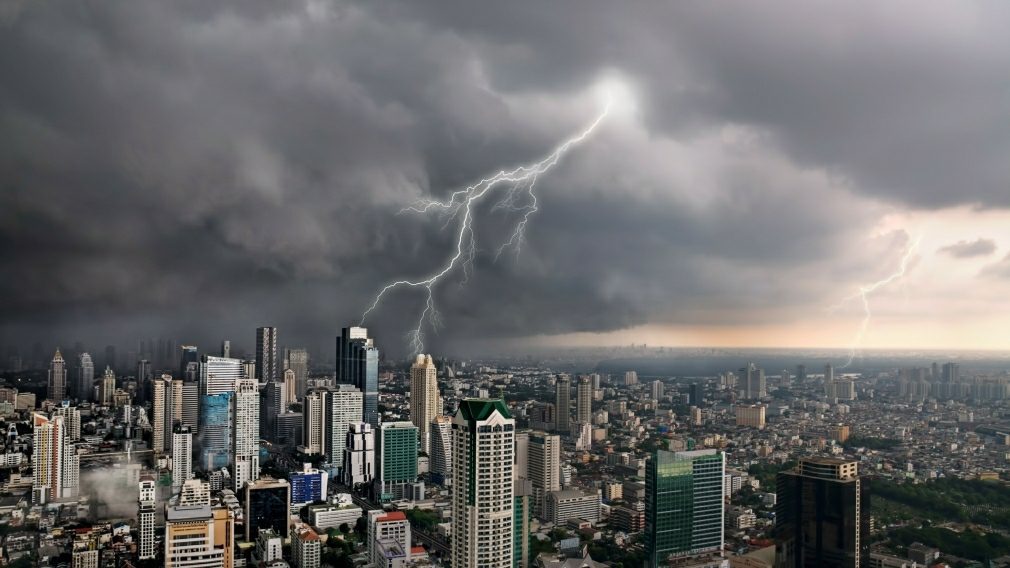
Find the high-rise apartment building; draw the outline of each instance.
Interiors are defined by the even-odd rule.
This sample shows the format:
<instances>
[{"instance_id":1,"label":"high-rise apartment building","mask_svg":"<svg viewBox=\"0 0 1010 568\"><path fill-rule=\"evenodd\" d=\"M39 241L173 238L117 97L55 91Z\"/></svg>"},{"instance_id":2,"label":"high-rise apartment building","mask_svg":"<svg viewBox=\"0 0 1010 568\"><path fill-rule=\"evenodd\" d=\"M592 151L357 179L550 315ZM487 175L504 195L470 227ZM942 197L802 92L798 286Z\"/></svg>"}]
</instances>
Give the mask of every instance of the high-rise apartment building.
<instances>
[{"instance_id":1,"label":"high-rise apartment building","mask_svg":"<svg viewBox=\"0 0 1010 568\"><path fill-rule=\"evenodd\" d=\"M163 375L153 381L152 386L151 412L152 440L151 449L156 453L163 453L171 447L171 434L173 423L174 406L173 401L173 381L171 375Z\"/></svg>"},{"instance_id":2,"label":"high-rise apartment building","mask_svg":"<svg viewBox=\"0 0 1010 568\"><path fill-rule=\"evenodd\" d=\"M438 484L445 485L451 484L452 472L452 448L451 419L447 416L436 416L432 421L429 427L430 450L429 455L429 470L433 481Z\"/></svg>"},{"instance_id":3,"label":"high-rise apartment building","mask_svg":"<svg viewBox=\"0 0 1010 568\"><path fill-rule=\"evenodd\" d=\"M362 327L348 327L342 329L341 335L337 337L336 346L337 383L354 385L363 393L363 420L378 428L378 363L379 353L373 339L368 337L367 329Z\"/></svg>"},{"instance_id":4,"label":"high-rise apartment building","mask_svg":"<svg viewBox=\"0 0 1010 568\"><path fill-rule=\"evenodd\" d=\"M285 359L285 368L294 372L295 378L294 388L295 392L295 399L300 400L304 397L307 390L309 366L309 355L307 349L287 349Z\"/></svg>"},{"instance_id":5,"label":"high-rise apartment building","mask_svg":"<svg viewBox=\"0 0 1010 568\"><path fill-rule=\"evenodd\" d=\"M667 565L670 558L722 551L724 539L724 493L725 455L713 449L681 452L656 451L646 463L646 525L645 529L646 565L655 568Z\"/></svg>"},{"instance_id":6,"label":"high-rise apartment building","mask_svg":"<svg viewBox=\"0 0 1010 568\"><path fill-rule=\"evenodd\" d=\"M766 415L766 407L763 405L737 405L735 408L736 426L762 429L765 427Z\"/></svg>"},{"instance_id":7,"label":"high-rise apartment building","mask_svg":"<svg viewBox=\"0 0 1010 568\"><path fill-rule=\"evenodd\" d=\"M70 406L69 401L64 401L52 409L51 417L62 416L64 421L66 436L67 440L73 442L80 440L81 436L81 423L80 412L76 407Z\"/></svg>"},{"instance_id":8,"label":"high-rise apartment building","mask_svg":"<svg viewBox=\"0 0 1010 568\"><path fill-rule=\"evenodd\" d=\"M591 378L588 376L580 376L578 380L576 402L576 422L585 423L591 423L592 408L593 390Z\"/></svg>"},{"instance_id":9,"label":"high-rise apartment building","mask_svg":"<svg viewBox=\"0 0 1010 568\"><path fill-rule=\"evenodd\" d=\"M432 420L442 412L440 406L440 397L437 382L437 371L431 355L419 354L410 369L410 421L418 428L421 446L421 450L427 453L430 449L429 427Z\"/></svg>"},{"instance_id":10,"label":"high-rise apartment building","mask_svg":"<svg viewBox=\"0 0 1010 568\"><path fill-rule=\"evenodd\" d=\"M85 401L91 399L91 390L94 382L95 372L94 364L90 353L80 353L78 361L78 368L77 379L73 395L80 401ZM143 380L139 375L137 380Z\"/></svg>"},{"instance_id":11,"label":"high-rise apartment building","mask_svg":"<svg viewBox=\"0 0 1010 568\"><path fill-rule=\"evenodd\" d=\"M155 535L155 520L157 511L156 502L156 483L154 478L149 475L141 476L139 483L138 512L138 558L144 561L156 558Z\"/></svg>"},{"instance_id":12,"label":"high-rise apartment building","mask_svg":"<svg viewBox=\"0 0 1010 568\"><path fill-rule=\"evenodd\" d=\"M416 482L418 474L418 428L408 421L390 422L381 424L376 438L376 449L378 474L376 478L377 491L383 501L404 498L412 495L412 486Z\"/></svg>"},{"instance_id":13,"label":"high-rise apartment building","mask_svg":"<svg viewBox=\"0 0 1010 568\"><path fill-rule=\"evenodd\" d=\"M658 401L662 399L665 393L664 383L659 380L655 380L650 383L650 398L655 401Z\"/></svg>"},{"instance_id":14,"label":"high-rise apartment building","mask_svg":"<svg viewBox=\"0 0 1010 568\"><path fill-rule=\"evenodd\" d=\"M371 483L375 474L375 434L370 424L363 422L349 423L344 452L344 458L341 472L343 484L353 488L360 485Z\"/></svg>"},{"instance_id":15,"label":"high-rise apartment building","mask_svg":"<svg viewBox=\"0 0 1010 568\"><path fill-rule=\"evenodd\" d=\"M192 478L184 483L178 497L165 508L164 564L165 568L232 568L234 564L234 514L225 506L211 506L208 483Z\"/></svg>"},{"instance_id":16,"label":"high-rise apartment building","mask_svg":"<svg viewBox=\"0 0 1010 568\"><path fill-rule=\"evenodd\" d=\"M326 428L329 421L326 418L324 410L327 394L325 390L315 390L307 393L303 399L303 424L301 452L307 455L316 455L325 453Z\"/></svg>"},{"instance_id":17,"label":"high-rise apartment building","mask_svg":"<svg viewBox=\"0 0 1010 568\"><path fill-rule=\"evenodd\" d=\"M277 342L278 336L278 331L276 327L259 327L256 331L256 378L261 382L269 382L278 380Z\"/></svg>"},{"instance_id":18,"label":"high-rise apartment building","mask_svg":"<svg viewBox=\"0 0 1010 568\"><path fill-rule=\"evenodd\" d=\"M637 385L639 381L637 371L627 371L624 375L624 386L632 386Z\"/></svg>"},{"instance_id":19,"label":"high-rise apartment building","mask_svg":"<svg viewBox=\"0 0 1010 568\"><path fill-rule=\"evenodd\" d=\"M754 363L749 363L747 366L739 370L739 385L741 389L740 395L742 399L753 400L763 398L767 395L766 378L763 370L758 368Z\"/></svg>"},{"instance_id":20,"label":"high-rise apartment building","mask_svg":"<svg viewBox=\"0 0 1010 568\"><path fill-rule=\"evenodd\" d=\"M555 431L567 434L570 429L570 378L565 375L559 375L556 380L555 389L555 404L556 416Z\"/></svg>"},{"instance_id":21,"label":"high-rise apartment building","mask_svg":"<svg viewBox=\"0 0 1010 568\"><path fill-rule=\"evenodd\" d=\"M65 417L59 415L48 418L36 412L33 416L33 445L32 462L33 470L32 503L37 504L47 503L56 500L75 497L79 489L79 459L74 446L68 438Z\"/></svg>"},{"instance_id":22,"label":"high-rise apartment building","mask_svg":"<svg viewBox=\"0 0 1010 568\"><path fill-rule=\"evenodd\" d=\"M193 453L193 438L192 433L189 427L178 423L173 430L172 455L172 484L173 492L180 490L182 486L185 482L193 477L192 457Z\"/></svg>"},{"instance_id":23,"label":"high-rise apartment building","mask_svg":"<svg viewBox=\"0 0 1010 568\"><path fill-rule=\"evenodd\" d=\"M532 511L534 515L543 519L547 493L561 489L560 460L561 441L560 436L538 432L530 433L528 438L527 455L529 480L532 486Z\"/></svg>"},{"instance_id":24,"label":"high-rise apartment building","mask_svg":"<svg viewBox=\"0 0 1010 568\"><path fill-rule=\"evenodd\" d=\"M477 566L484 568L512 568L514 561L514 483L513 474L515 422L503 401L492 399L463 399L452 421L454 460L453 473L451 567L466 568Z\"/></svg>"},{"instance_id":25,"label":"high-rise apartment building","mask_svg":"<svg viewBox=\"0 0 1010 568\"><path fill-rule=\"evenodd\" d=\"M327 462L338 468L342 466L348 429L350 424L365 421L363 415L363 393L358 388L348 384L339 384L333 389L329 389L325 391L324 409L326 424L324 431L325 441L324 445Z\"/></svg>"},{"instance_id":26,"label":"high-rise apartment building","mask_svg":"<svg viewBox=\"0 0 1010 568\"><path fill-rule=\"evenodd\" d=\"M48 377L47 399L59 402L65 399L67 394L66 389L67 373L66 364L62 355L58 348L49 366Z\"/></svg>"},{"instance_id":27,"label":"high-rise apartment building","mask_svg":"<svg viewBox=\"0 0 1010 568\"><path fill-rule=\"evenodd\" d=\"M803 458L794 470L778 473L776 481L776 516L775 535L778 542L777 557L782 559L780 566L795 568L818 566L830 568L861 568L869 565L869 481L858 476L858 461L819 457Z\"/></svg>"},{"instance_id":28,"label":"high-rise apartment building","mask_svg":"<svg viewBox=\"0 0 1010 568\"><path fill-rule=\"evenodd\" d=\"M112 406L113 402L113 397L116 387L116 379L114 371L107 366L99 383L97 402L103 406Z\"/></svg>"},{"instance_id":29,"label":"high-rise apartment building","mask_svg":"<svg viewBox=\"0 0 1010 568\"><path fill-rule=\"evenodd\" d=\"M233 475L235 491L241 490L247 481L255 481L259 475L259 409L260 397L257 382L253 379L243 379L237 382L233 400L234 407L232 412L234 423L233 433L234 468Z\"/></svg>"}]
</instances>

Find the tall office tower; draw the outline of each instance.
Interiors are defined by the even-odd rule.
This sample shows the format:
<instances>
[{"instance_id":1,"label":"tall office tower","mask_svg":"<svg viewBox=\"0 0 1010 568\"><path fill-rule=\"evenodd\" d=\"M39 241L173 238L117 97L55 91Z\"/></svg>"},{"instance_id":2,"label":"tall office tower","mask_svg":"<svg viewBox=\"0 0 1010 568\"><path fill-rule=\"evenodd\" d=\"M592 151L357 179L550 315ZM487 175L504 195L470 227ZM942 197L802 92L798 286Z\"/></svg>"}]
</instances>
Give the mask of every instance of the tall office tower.
<instances>
[{"instance_id":1,"label":"tall office tower","mask_svg":"<svg viewBox=\"0 0 1010 568\"><path fill-rule=\"evenodd\" d=\"M314 390L306 394L303 400L303 423L301 452L307 455L325 454L326 429L328 422L325 413L325 403L328 393L324 390Z\"/></svg>"},{"instance_id":2,"label":"tall office tower","mask_svg":"<svg viewBox=\"0 0 1010 568\"><path fill-rule=\"evenodd\" d=\"M197 347L190 345L183 345L179 347L181 351L180 360L180 369L179 374L180 378L185 378L186 374L191 368L191 364L198 364L200 360Z\"/></svg>"},{"instance_id":3,"label":"tall office tower","mask_svg":"<svg viewBox=\"0 0 1010 568\"><path fill-rule=\"evenodd\" d=\"M194 435L198 434L199 430L200 416L200 394L199 383L195 381L183 382L179 386L174 385L181 397L181 404L179 420L184 424L189 427Z\"/></svg>"},{"instance_id":4,"label":"tall office tower","mask_svg":"<svg viewBox=\"0 0 1010 568\"><path fill-rule=\"evenodd\" d=\"M528 471L529 479L532 485L533 497L532 511L535 516L543 518L546 497L549 492L561 490L560 461L561 440L558 435L547 434L539 432L529 434L528 451Z\"/></svg>"},{"instance_id":5,"label":"tall office tower","mask_svg":"<svg viewBox=\"0 0 1010 568\"><path fill-rule=\"evenodd\" d=\"M625 386L632 386L638 384L638 378L637 371L626 371L624 377L624 382Z\"/></svg>"},{"instance_id":6,"label":"tall office tower","mask_svg":"<svg viewBox=\"0 0 1010 568\"><path fill-rule=\"evenodd\" d=\"M368 337L367 329L362 327L348 327L343 329L336 341L336 363L337 367L336 378L337 383L355 385L363 393L363 419L378 428L378 362L379 354L373 339Z\"/></svg>"},{"instance_id":7,"label":"tall office tower","mask_svg":"<svg viewBox=\"0 0 1010 568\"><path fill-rule=\"evenodd\" d=\"M173 492L179 491L184 483L193 477L192 459L193 451L193 445L192 432L187 425L177 424L173 429L172 456L172 486Z\"/></svg>"},{"instance_id":8,"label":"tall office tower","mask_svg":"<svg viewBox=\"0 0 1010 568\"><path fill-rule=\"evenodd\" d=\"M689 404L692 405L699 406L704 398L704 384L700 383L691 383L689 386Z\"/></svg>"},{"instance_id":9,"label":"tall office tower","mask_svg":"<svg viewBox=\"0 0 1010 568\"><path fill-rule=\"evenodd\" d=\"M245 540L250 541L258 535L260 529L268 528L274 530L285 540L289 537L288 521L290 514L290 487L288 481L283 479L278 480L270 477L263 477L245 485Z\"/></svg>"},{"instance_id":10,"label":"tall office tower","mask_svg":"<svg viewBox=\"0 0 1010 568\"><path fill-rule=\"evenodd\" d=\"M234 423L233 434L234 468L233 477L235 490L240 491L248 481L255 481L259 475L259 394L258 385L255 379L242 379L236 383L236 389L233 399L234 403L233 416Z\"/></svg>"},{"instance_id":11,"label":"tall office tower","mask_svg":"<svg viewBox=\"0 0 1010 568\"><path fill-rule=\"evenodd\" d=\"M806 383L807 375L806 366L803 364L798 364L796 367L796 381L800 384Z\"/></svg>"},{"instance_id":12,"label":"tall office tower","mask_svg":"<svg viewBox=\"0 0 1010 568\"><path fill-rule=\"evenodd\" d=\"M138 512L138 556L140 560L149 560L156 558L155 535L155 519L157 510L156 501L156 484L153 476L145 475L140 478L139 485Z\"/></svg>"},{"instance_id":13,"label":"tall office tower","mask_svg":"<svg viewBox=\"0 0 1010 568\"><path fill-rule=\"evenodd\" d=\"M75 442L81 439L81 425L80 412L67 401L63 401L61 404L53 408L50 417L61 416L64 420L64 424L67 440Z\"/></svg>"},{"instance_id":14,"label":"tall office tower","mask_svg":"<svg viewBox=\"0 0 1010 568\"><path fill-rule=\"evenodd\" d=\"M767 396L766 380L765 375L763 370L758 368L754 363L748 363L747 366L739 370L739 384L741 387L741 398L749 400L755 400Z\"/></svg>"},{"instance_id":15,"label":"tall office tower","mask_svg":"<svg viewBox=\"0 0 1010 568\"><path fill-rule=\"evenodd\" d=\"M488 568L512 568L514 560L513 538L514 502L513 494L514 484L513 475L515 422L503 401L492 399L463 399L452 420L453 446L456 465L453 469L452 522L452 568L466 568L477 566Z\"/></svg>"},{"instance_id":16,"label":"tall office tower","mask_svg":"<svg viewBox=\"0 0 1010 568\"><path fill-rule=\"evenodd\" d=\"M164 541L165 551L164 564L165 568L232 568L234 564L234 513L225 506L211 506L208 483L192 478L184 483L178 499L165 507L166 523Z\"/></svg>"},{"instance_id":17,"label":"tall office tower","mask_svg":"<svg viewBox=\"0 0 1010 568\"><path fill-rule=\"evenodd\" d=\"M580 376L578 380L576 402L576 422L591 423L592 406L593 390L590 376Z\"/></svg>"},{"instance_id":18,"label":"tall office tower","mask_svg":"<svg viewBox=\"0 0 1010 568\"><path fill-rule=\"evenodd\" d=\"M437 371L431 355L418 354L415 361L410 369L410 420L419 430L421 450L426 453L430 451L429 427L432 420L443 412L439 407L439 394L437 382Z\"/></svg>"},{"instance_id":19,"label":"tall office tower","mask_svg":"<svg viewBox=\"0 0 1010 568\"><path fill-rule=\"evenodd\" d=\"M224 392L217 394L205 394L200 397L199 463L205 471L219 470L232 464L233 392Z\"/></svg>"},{"instance_id":20,"label":"tall office tower","mask_svg":"<svg viewBox=\"0 0 1010 568\"><path fill-rule=\"evenodd\" d=\"M282 412L286 411L289 406L299 400L297 389L297 383L296 374L293 369L288 368L283 371L283 377L282 381L283 385L283 394L285 403Z\"/></svg>"},{"instance_id":21,"label":"tall office tower","mask_svg":"<svg viewBox=\"0 0 1010 568\"><path fill-rule=\"evenodd\" d=\"M163 453L171 447L171 435L174 417L173 390L173 381L171 375L164 375L154 380L152 387L151 416L152 434L152 450L156 453Z\"/></svg>"},{"instance_id":22,"label":"tall office tower","mask_svg":"<svg viewBox=\"0 0 1010 568\"><path fill-rule=\"evenodd\" d=\"M401 511L387 512L381 509L367 512L367 546L369 563L376 566L384 566L388 565L403 566L409 565L411 559L412 547L411 526L405 514ZM396 558L398 562L389 562Z\"/></svg>"},{"instance_id":23,"label":"tall office tower","mask_svg":"<svg viewBox=\"0 0 1010 568\"><path fill-rule=\"evenodd\" d=\"M111 368L107 367L103 374L103 376L99 383L99 388L98 403L103 406L111 406L113 402L113 396L115 392L116 384L115 374Z\"/></svg>"},{"instance_id":24,"label":"tall office tower","mask_svg":"<svg viewBox=\"0 0 1010 568\"><path fill-rule=\"evenodd\" d=\"M341 472L343 484L352 488L356 486L370 483L373 479L375 474L375 436L371 425L365 422L349 423L345 445L343 465Z\"/></svg>"},{"instance_id":25,"label":"tall office tower","mask_svg":"<svg viewBox=\"0 0 1010 568\"><path fill-rule=\"evenodd\" d=\"M941 369L938 363L934 361L931 365L931 377L935 380L940 379L941 375Z\"/></svg>"},{"instance_id":26,"label":"tall office tower","mask_svg":"<svg viewBox=\"0 0 1010 568\"><path fill-rule=\"evenodd\" d=\"M951 362L947 362L942 367L942 382L948 383L957 382L960 378L960 371L959 364Z\"/></svg>"},{"instance_id":27,"label":"tall office tower","mask_svg":"<svg viewBox=\"0 0 1010 568\"><path fill-rule=\"evenodd\" d=\"M277 417L287 405L285 399L284 384L276 381L271 381L263 384L263 391L260 400L261 404L260 413L260 437L269 440L274 441L274 434Z\"/></svg>"},{"instance_id":28,"label":"tall office tower","mask_svg":"<svg viewBox=\"0 0 1010 568\"><path fill-rule=\"evenodd\" d=\"M680 452L656 451L646 463L646 525L645 529L646 565L655 568L668 565L668 558L722 551L724 539L724 489L725 455L713 449Z\"/></svg>"},{"instance_id":29,"label":"tall office tower","mask_svg":"<svg viewBox=\"0 0 1010 568\"><path fill-rule=\"evenodd\" d=\"M317 533L310 528L305 527L298 530L296 535L292 539L292 554L295 566L299 568L319 568L321 565L321 542Z\"/></svg>"},{"instance_id":30,"label":"tall office tower","mask_svg":"<svg viewBox=\"0 0 1010 568\"><path fill-rule=\"evenodd\" d=\"M94 382L95 371L92 356L88 353L80 353L78 363L78 373L74 391L75 398L80 401L84 401L89 399L92 386Z\"/></svg>"},{"instance_id":31,"label":"tall office tower","mask_svg":"<svg viewBox=\"0 0 1010 568\"><path fill-rule=\"evenodd\" d=\"M137 362L137 381L142 385L147 383L153 379L153 366L151 361L146 359L142 359Z\"/></svg>"},{"instance_id":32,"label":"tall office tower","mask_svg":"<svg viewBox=\"0 0 1010 568\"><path fill-rule=\"evenodd\" d=\"M774 533L778 542L777 557L784 559L780 566L800 568L808 566L818 566L832 568L861 568L869 565L869 481L858 476L858 462L832 458L812 457L802 459L794 470L778 473L776 481L776 523Z\"/></svg>"},{"instance_id":33,"label":"tall office tower","mask_svg":"<svg viewBox=\"0 0 1010 568\"><path fill-rule=\"evenodd\" d=\"M41 504L60 499L76 497L79 486L79 458L73 445L68 439L64 416L47 417L36 413L33 417L33 453L32 457L33 473L32 504Z\"/></svg>"},{"instance_id":34,"label":"tall office tower","mask_svg":"<svg viewBox=\"0 0 1010 568\"><path fill-rule=\"evenodd\" d=\"M447 416L436 416L432 421L429 427L430 448L429 455L430 464L429 469L432 479L436 483L442 485L450 485L452 476L452 456L451 419Z\"/></svg>"},{"instance_id":35,"label":"tall office tower","mask_svg":"<svg viewBox=\"0 0 1010 568\"><path fill-rule=\"evenodd\" d=\"M408 421L384 423L380 425L376 438L377 472L376 482L378 486L378 491L383 501L394 499L409 498L412 494L412 488L417 479L418 473L418 428Z\"/></svg>"},{"instance_id":36,"label":"tall office tower","mask_svg":"<svg viewBox=\"0 0 1010 568\"><path fill-rule=\"evenodd\" d=\"M59 402L65 399L67 394L66 389L67 373L66 364L62 355L59 349L57 349L49 367L48 376L48 382L47 399Z\"/></svg>"},{"instance_id":37,"label":"tall office tower","mask_svg":"<svg viewBox=\"0 0 1010 568\"><path fill-rule=\"evenodd\" d=\"M825 384L833 382L835 378L834 375L834 371L833 366L829 363L825 364L824 376Z\"/></svg>"},{"instance_id":38,"label":"tall office tower","mask_svg":"<svg viewBox=\"0 0 1010 568\"><path fill-rule=\"evenodd\" d=\"M201 394L211 395L234 391L237 381L243 378L252 378L251 374L246 376L243 362L239 359L210 356L204 356L201 361L199 377Z\"/></svg>"},{"instance_id":39,"label":"tall office tower","mask_svg":"<svg viewBox=\"0 0 1010 568\"><path fill-rule=\"evenodd\" d=\"M295 377L295 399L300 400L304 397L307 390L307 386L309 365L309 357L307 349L287 349L285 359L285 368L294 371Z\"/></svg>"},{"instance_id":40,"label":"tall office tower","mask_svg":"<svg viewBox=\"0 0 1010 568\"><path fill-rule=\"evenodd\" d=\"M570 378L566 375L558 375L556 382L555 404L556 416L555 430L559 432L568 433L570 429Z\"/></svg>"},{"instance_id":41,"label":"tall office tower","mask_svg":"<svg viewBox=\"0 0 1010 568\"><path fill-rule=\"evenodd\" d=\"M650 383L650 398L655 401L658 401L662 399L665 393L664 384L661 380L655 380Z\"/></svg>"},{"instance_id":42,"label":"tall office tower","mask_svg":"<svg viewBox=\"0 0 1010 568\"><path fill-rule=\"evenodd\" d=\"M223 340L221 350L221 358L230 358L231 345L229 340Z\"/></svg>"},{"instance_id":43,"label":"tall office tower","mask_svg":"<svg viewBox=\"0 0 1010 568\"><path fill-rule=\"evenodd\" d=\"M274 436L277 444L292 448L302 445L303 412L292 412L288 411L280 414L277 418Z\"/></svg>"},{"instance_id":44,"label":"tall office tower","mask_svg":"<svg viewBox=\"0 0 1010 568\"><path fill-rule=\"evenodd\" d=\"M326 425L324 429L324 445L327 462L337 467L341 466L343 460L345 443L349 424L364 421L363 413L362 392L356 387L346 384L338 384L337 388L326 391L324 410Z\"/></svg>"},{"instance_id":45,"label":"tall office tower","mask_svg":"<svg viewBox=\"0 0 1010 568\"><path fill-rule=\"evenodd\" d=\"M256 329L256 369L257 373L256 378L261 382L267 382L278 380L277 341L278 331L276 327L260 327Z\"/></svg>"},{"instance_id":46,"label":"tall office tower","mask_svg":"<svg viewBox=\"0 0 1010 568\"><path fill-rule=\"evenodd\" d=\"M108 345L105 349L104 362L103 362L105 366L115 368L117 363L116 356L116 348L112 345Z\"/></svg>"}]
</instances>

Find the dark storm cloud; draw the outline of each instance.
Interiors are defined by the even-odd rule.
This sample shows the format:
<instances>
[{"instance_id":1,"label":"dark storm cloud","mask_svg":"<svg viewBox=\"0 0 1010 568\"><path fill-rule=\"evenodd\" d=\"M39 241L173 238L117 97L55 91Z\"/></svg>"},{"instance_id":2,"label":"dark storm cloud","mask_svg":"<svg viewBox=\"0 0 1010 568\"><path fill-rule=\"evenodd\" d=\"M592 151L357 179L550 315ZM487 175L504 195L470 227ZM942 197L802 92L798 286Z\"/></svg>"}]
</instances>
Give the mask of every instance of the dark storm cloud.
<instances>
[{"instance_id":1,"label":"dark storm cloud","mask_svg":"<svg viewBox=\"0 0 1010 568\"><path fill-rule=\"evenodd\" d=\"M1008 19L964 6L947 15L912 4L862 14L857 6L818 11L803 3L737 7L730 13L710 5L542 3L467 6L449 3L71 2L6 3L0 15L0 75L0 310L5 340L123 338L154 332L197 341L250 338L255 325L278 324L286 342L328 346L333 332L356 318L386 278L423 275L437 266L455 241L435 220L396 213L419 195L438 195L503 167L535 159L585 123L598 109L586 91L601 75L614 70L638 87L640 116L609 123L540 182L541 203L520 258L481 259L467 288L452 281L438 292L446 320L434 346L450 346L455 338L610 330L647 322L733 322L799 313L822 302L826 287L875 267L851 245L881 214L877 197L921 207L953 203L1006 204L1007 107ZM415 293L395 294L370 323L393 353L418 310ZM897 233L868 244L874 264L899 254L907 236ZM500 235L479 233L485 253Z\"/></svg>"},{"instance_id":2,"label":"dark storm cloud","mask_svg":"<svg viewBox=\"0 0 1010 568\"><path fill-rule=\"evenodd\" d=\"M938 252L949 255L956 258L971 258L981 256L988 256L994 253L997 247L995 241L991 239L979 238L973 241L960 241L940 248Z\"/></svg>"}]
</instances>

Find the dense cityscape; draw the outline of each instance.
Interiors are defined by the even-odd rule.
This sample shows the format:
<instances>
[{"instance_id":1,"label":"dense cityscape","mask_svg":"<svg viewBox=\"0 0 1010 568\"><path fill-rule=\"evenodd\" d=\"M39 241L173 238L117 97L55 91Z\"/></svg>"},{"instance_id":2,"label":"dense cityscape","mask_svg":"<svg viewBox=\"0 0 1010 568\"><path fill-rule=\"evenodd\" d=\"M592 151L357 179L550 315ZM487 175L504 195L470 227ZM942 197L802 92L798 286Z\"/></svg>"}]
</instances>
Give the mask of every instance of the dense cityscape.
<instances>
[{"instance_id":1,"label":"dense cityscape","mask_svg":"<svg viewBox=\"0 0 1010 568\"><path fill-rule=\"evenodd\" d=\"M257 328L254 349L243 350L226 339L212 350L168 340L144 340L125 353L116 345L92 354L81 341L55 350L48 363L39 344L24 358L16 346L8 349L0 392L3 560L9 566L336 567L707 567L994 565L1010 564L1010 505L1005 484L1010 480L1010 373L969 371L956 361L867 372L801 363L785 370L765 370L750 362L711 376L653 376L636 371L602 372L590 355L551 362L452 360L420 354L410 361L387 360L365 327L342 328L333 356L316 365L306 349L285 347L278 327ZM632 346L615 352L646 357L664 351Z\"/></svg>"}]
</instances>

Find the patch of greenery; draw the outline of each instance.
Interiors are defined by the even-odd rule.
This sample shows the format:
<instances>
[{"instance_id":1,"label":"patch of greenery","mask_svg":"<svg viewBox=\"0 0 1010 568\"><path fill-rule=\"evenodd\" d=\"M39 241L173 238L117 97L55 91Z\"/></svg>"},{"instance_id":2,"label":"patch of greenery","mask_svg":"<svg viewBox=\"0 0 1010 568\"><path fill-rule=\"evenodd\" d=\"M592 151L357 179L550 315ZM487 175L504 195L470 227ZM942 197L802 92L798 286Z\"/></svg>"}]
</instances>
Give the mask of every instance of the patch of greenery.
<instances>
[{"instance_id":1,"label":"patch of greenery","mask_svg":"<svg viewBox=\"0 0 1010 568\"><path fill-rule=\"evenodd\" d=\"M903 443L902 440L887 438L851 436L842 445L847 448L864 448L872 450L889 450L899 446Z\"/></svg>"},{"instance_id":2,"label":"patch of greenery","mask_svg":"<svg viewBox=\"0 0 1010 568\"><path fill-rule=\"evenodd\" d=\"M892 543L904 547L919 542L939 549L942 553L980 561L999 557L1010 554L1010 538L1004 536L997 533L985 533L968 530L959 533L949 529L929 526L917 529L913 528L901 528L892 532L890 536Z\"/></svg>"}]
</instances>

